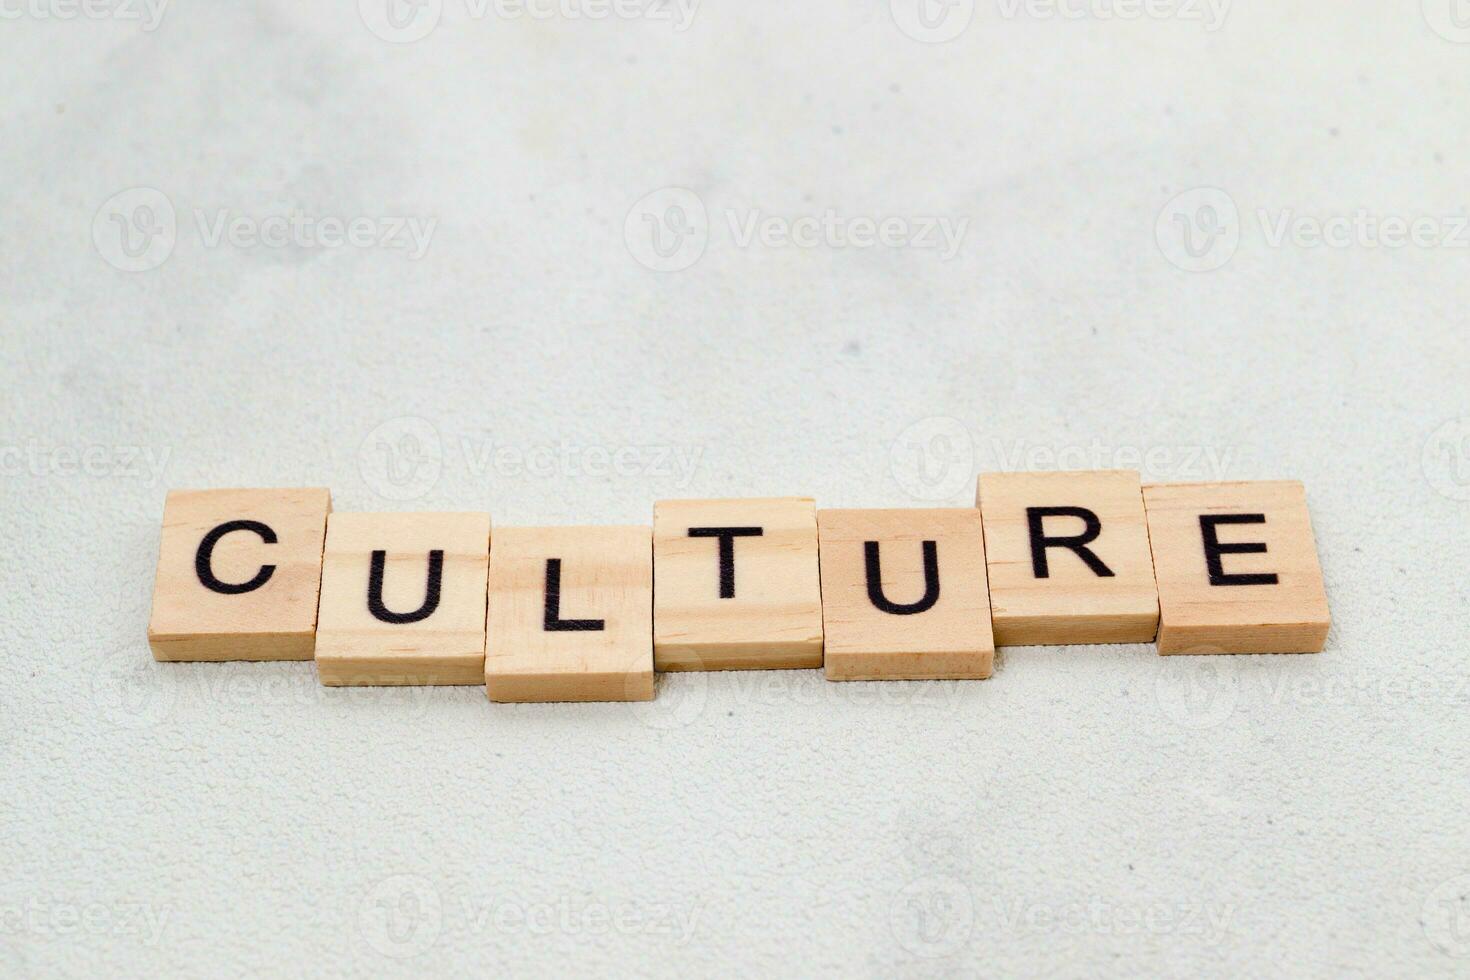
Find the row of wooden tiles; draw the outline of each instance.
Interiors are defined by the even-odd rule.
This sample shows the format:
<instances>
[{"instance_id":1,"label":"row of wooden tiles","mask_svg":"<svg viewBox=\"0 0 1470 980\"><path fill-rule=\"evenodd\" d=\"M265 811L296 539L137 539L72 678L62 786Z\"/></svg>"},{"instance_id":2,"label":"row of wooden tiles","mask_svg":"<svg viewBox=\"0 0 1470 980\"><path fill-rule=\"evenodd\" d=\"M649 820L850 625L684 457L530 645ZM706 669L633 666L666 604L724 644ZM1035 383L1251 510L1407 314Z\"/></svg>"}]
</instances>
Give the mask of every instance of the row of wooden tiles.
<instances>
[{"instance_id":1,"label":"row of wooden tiles","mask_svg":"<svg viewBox=\"0 0 1470 980\"><path fill-rule=\"evenodd\" d=\"M831 680L986 678L991 672L995 645L1157 642L1160 654L1319 652L1327 638L1329 614L1303 487L1287 481L1142 485L1136 471L982 474L975 508L818 511L810 498L659 501L650 527L496 527L485 513L332 513L327 489L174 490L167 497L148 641L157 660L315 660L323 684L484 684L495 701L635 700L652 698L654 670L824 668Z\"/></svg>"}]
</instances>

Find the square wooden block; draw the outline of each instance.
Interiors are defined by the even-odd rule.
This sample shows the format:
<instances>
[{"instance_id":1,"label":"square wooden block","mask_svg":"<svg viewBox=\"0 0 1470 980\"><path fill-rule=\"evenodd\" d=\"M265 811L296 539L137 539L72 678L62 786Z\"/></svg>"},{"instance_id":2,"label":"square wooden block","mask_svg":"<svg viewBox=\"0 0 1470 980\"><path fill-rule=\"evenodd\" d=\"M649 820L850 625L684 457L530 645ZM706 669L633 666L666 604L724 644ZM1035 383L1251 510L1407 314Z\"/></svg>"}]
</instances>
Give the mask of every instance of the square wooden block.
<instances>
[{"instance_id":1,"label":"square wooden block","mask_svg":"<svg viewBox=\"0 0 1470 980\"><path fill-rule=\"evenodd\" d=\"M172 491L167 494L148 637L154 658L162 661L311 660L316 625L325 527L330 507L329 490L313 489L243 489Z\"/></svg>"},{"instance_id":2,"label":"square wooden block","mask_svg":"<svg viewBox=\"0 0 1470 980\"><path fill-rule=\"evenodd\" d=\"M930 679L982 679L991 676L994 655L983 535L979 511L968 509L825 509L818 512L826 677L831 680Z\"/></svg>"},{"instance_id":3,"label":"square wooden block","mask_svg":"<svg viewBox=\"0 0 1470 980\"><path fill-rule=\"evenodd\" d=\"M650 529L644 526L499 528L491 560L484 681L490 700L500 702L607 701L651 700L654 695L652 641L653 567Z\"/></svg>"},{"instance_id":4,"label":"square wooden block","mask_svg":"<svg viewBox=\"0 0 1470 980\"><path fill-rule=\"evenodd\" d=\"M1158 629L1159 607L1139 476L1134 470L1083 472L1005 473L981 474L976 494L984 529L996 645L1152 642Z\"/></svg>"},{"instance_id":5,"label":"square wooden block","mask_svg":"<svg viewBox=\"0 0 1470 980\"><path fill-rule=\"evenodd\" d=\"M1158 581L1162 614L1158 645L1159 654L1252 653L1319 653L1331 628L1327 600L1303 486L1296 481L1245 482L1148 485L1143 489Z\"/></svg>"},{"instance_id":6,"label":"square wooden block","mask_svg":"<svg viewBox=\"0 0 1470 980\"><path fill-rule=\"evenodd\" d=\"M488 513L438 513L414 514L339 513L329 517L315 658L320 682L329 686L424 685L476 685L482 682L485 646L484 622L491 529Z\"/></svg>"},{"instance_id":7,"label":"square wooden block","mask_svg":"<svg viewBox=\"0 0 1470 980\"><path fill-rule=\"evenodd\" d=\"M811 498L660 501L655 505L653 530L655 574L654 655L658 670L699 670L773 668L814 668L822 666L822 617L815 504Z\"/></svg>"}]
</instances>

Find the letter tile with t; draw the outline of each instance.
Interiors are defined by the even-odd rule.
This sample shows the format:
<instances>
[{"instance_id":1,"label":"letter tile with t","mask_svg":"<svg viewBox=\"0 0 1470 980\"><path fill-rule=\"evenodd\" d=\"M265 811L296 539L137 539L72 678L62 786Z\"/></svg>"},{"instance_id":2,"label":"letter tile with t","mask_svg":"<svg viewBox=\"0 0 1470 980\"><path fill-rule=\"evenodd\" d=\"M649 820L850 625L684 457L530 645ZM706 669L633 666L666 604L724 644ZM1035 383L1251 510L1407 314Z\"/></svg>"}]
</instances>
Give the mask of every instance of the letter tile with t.
<instances>
[{"instance_id":1,"label":"letter tile with t","mask_svg":"<svg viewBox=\"0 0 1470 980\"><path fill-rule=\"evenodd\" d=\"M230 489L169 492L165 502L160 550L148 635L154 658L160 661L311 660L314 641L325 530L331 499L327 489Z\"/></svg>"},{"instance_id":2,"label":"letter tile with t","mask_svg":"<svg viewBox=\"0 0 1470 980\"><path fill-rule=\"evenodd\" d=\"M981 679L991 676L994 653L983 534L979 512L971 508L955 509L824 509L818 512L826 677L830 680Z\"/></svg>"},{"instance_id":3,"label":"letter tile with t","mask_svg":"<svg viewBox=\"0 0 1470 980\"><path fill-rule=\"evenodd\" d=\"M652 609L653 583L651 532L647 526L615 527L519 527L498 529L491 559L484 680L489 699L498 702L596 701L640 701L653 699Z\"/></svg>"},{"instance_id":4,"label":"letter tile with t","mask_svg":"<svg viewBox=\"0 0 1470 980\"><path fill-rule=\"evenodd\" d=\"M488 513L375 514L371 513L335 513L328 520L315 657L320 681L327 685L475 685L483 682L487 575L491 531Z\"/></svg>"},{"instance_id":5,"label":"letter tile with t","mask_svg":"<svg viewBox=\"0 0 1470 980\"><path fill-rule=\"evenodd\" d=\"M1245 482L1148 485L1143 490L1159 588L1162 619L1157 643L1159 654L1256 653L1306 653L1322 651L1330 626L1330 615L1303 485L1296 481Z\"/></svg>"},{"instance_id":6,"label":"letter tile with t","mask_svg":"<svg viewBox=\"0 0 1470 980\"><path fill-rule=\"evenodd\" d=\"M659 501L654 508L654 657L657 670L704 670L770 668L814 668L822 666L822 617L815 504L811 498Z\"/></svg>"},{"instance_id":7,"label":"letter tile with t","mask_svg":"<svg viewBox=\"0 0 1470 980\"><path fill-rule=\"evenodd\" d=\"M1139 476L1136 471L1095 471L1087 472L987 473L978 477L977 498L984 529L996 644L1004 645L1152 642L1158 629L1159 606Z\"/></svg>"}]
</instances>

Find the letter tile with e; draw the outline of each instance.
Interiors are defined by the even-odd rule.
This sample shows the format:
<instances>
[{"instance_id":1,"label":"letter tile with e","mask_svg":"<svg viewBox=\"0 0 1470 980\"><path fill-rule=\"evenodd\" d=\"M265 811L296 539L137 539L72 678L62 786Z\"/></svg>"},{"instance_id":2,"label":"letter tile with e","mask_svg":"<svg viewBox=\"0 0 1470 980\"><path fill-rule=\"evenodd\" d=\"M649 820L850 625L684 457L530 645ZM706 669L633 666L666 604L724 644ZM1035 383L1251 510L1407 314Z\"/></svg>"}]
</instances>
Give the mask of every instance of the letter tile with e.
<instances>
[{"instance_id":1,"label":"letter tile with e","mask_svg":"<svg viewBox=\"0 0 1470 980\"><path fill-rule=\"evenodd\" d=\"M1247 482L1148 485L1143 489L1159 587L1162 619L1157 643L1159 654L1254 653L1309 653L1322 651L1330 628L1328 604L1303 485L1296 481L1255 481Z\"/></svg>"}]
</instances>

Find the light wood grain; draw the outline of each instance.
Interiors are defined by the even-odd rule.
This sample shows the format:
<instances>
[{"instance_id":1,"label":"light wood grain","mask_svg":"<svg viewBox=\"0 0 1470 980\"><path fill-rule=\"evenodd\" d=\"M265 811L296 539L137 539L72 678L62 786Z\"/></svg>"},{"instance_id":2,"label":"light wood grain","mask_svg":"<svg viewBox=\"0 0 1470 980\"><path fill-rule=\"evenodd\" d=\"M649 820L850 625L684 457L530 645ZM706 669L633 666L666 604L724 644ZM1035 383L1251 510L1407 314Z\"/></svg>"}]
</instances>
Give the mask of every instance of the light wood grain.
<instances>
[{"instance_id":1,"label":"light wood grain","mask_svg":"<svg viewBox=\"0 0 1470 980\"><path fill-rule=\"evenodd\" d=\"M371 514L336 513L328 521L316 655L319 680L329 686L424 685L477 685L483 680L485 642L484 623L491 530L488 513ZM381 604L392 613L411 613L425 604L431 550L443 551L439 603L430 615L416 623L385 622L373 615L368 602L371 556L376 549L385 552Z\"/></svg>"},{"instance_id":2,"label":"light wood grain","mask_svg":"<svg viewBox=\"0 0 1470 980\"><path fill-rule=\"evenodd\" d=\"M483 674L489 699L499 702L596 701L652 700L653 696L652 611L653 583L651 531L644 526L618 527L522 527L498 529L491 561L487 623L488 643ZM559 620L600 621L602 629L565 631L546 629L547 561L559 559Z\"/></svg>"},{"instance_id":3,"label":"light wood grain","mask_svg":"<svg viewBox=\"0 0 1470 980\"><path fill-rule=\"evenodd\" d=\"M1135 471L1093 471L1089 472L986 473L978 479L977 500L983 522L996 645L1125 643L1152 641L1157 633L1159 610L1139 477ZM1085 546L1113 575L1102 577L1073 551L1062 547L1045 548L1047 578L1036 576L1027 508L1074 507L1093 512L1101 526L1099 536ZM1062 515L1045 517L1041 523L1047 536L1081 535L1087 525L1079 518Z\"/></svg>"},{"instance_id":4,"label":"light wood grain","mask_svg":"<svg viewBox=\"0 0 1470 980\"><path fill-rule=\"evenodd\" d=\"M766 498L756 499L659 501L654 510L655 611L654 622L654 657L658 670L813 668L822 666L822 619L815 506L811 498ZM689 529L702 527L760 527L761 537L741 537L734 541L735 595L721 598L717 539L689 537Z\"/></svg>"},{"instance_id":5,"label":"light wood grain","mask_svg":"<svg viewBox=\"0 0 1470 980\"><path fill-rule=\"evenodd\" d=\"M148 639L154 656L159 661L301 660L312 658L326 520L331 507L328 489L171 490L166 499ZM277 543L269 544L258 534L241 529L221 536L213 550L210 564L218 580L235 585L252 581L266 564L275 568L260 588L240 594L223 594L206 588L196 571L195 557L204 538L219 525L240 520L258 521L273 530Z\"/></svg>"},{"instance_id":6,"label":"light wood grain","mask_svg":"<svg viewBox=\"0 0 1470 980\"><path fill-rule=\"evenodd\" d=\"M979 512L971 508L955 509L825 509L818 512L825 669L828 680L981 679L991 676L994 656L983 536ZM923 544L932 540L938 587L937 597L928 608L912 613L885 612L872 601L868 588L867 542L877 542L882 598L898 607L922 605L928 593Z\"/></svg>"},{"instance_id":7,"label":"light wood grain","mask_svg":"<svg viewBox=\"0 0 1470 980\"><path fill-rule=\"evenodd\" d=\"M1162 616L1158 644L1159 654L1254 653L1308 653L1322 650L1330 628L1328 604L1303 486L1297 481L1260 481L1250 482L1147 485L1143 490L1159 588ZM1264 553L1223 555L1220 560L1224 574L1276 574L1277 584L1211 585L1199 515L1260 514L1265 523L1222 525L1214 531L1220 543L1264 543Z\"/></svg>"}]
</instances>

